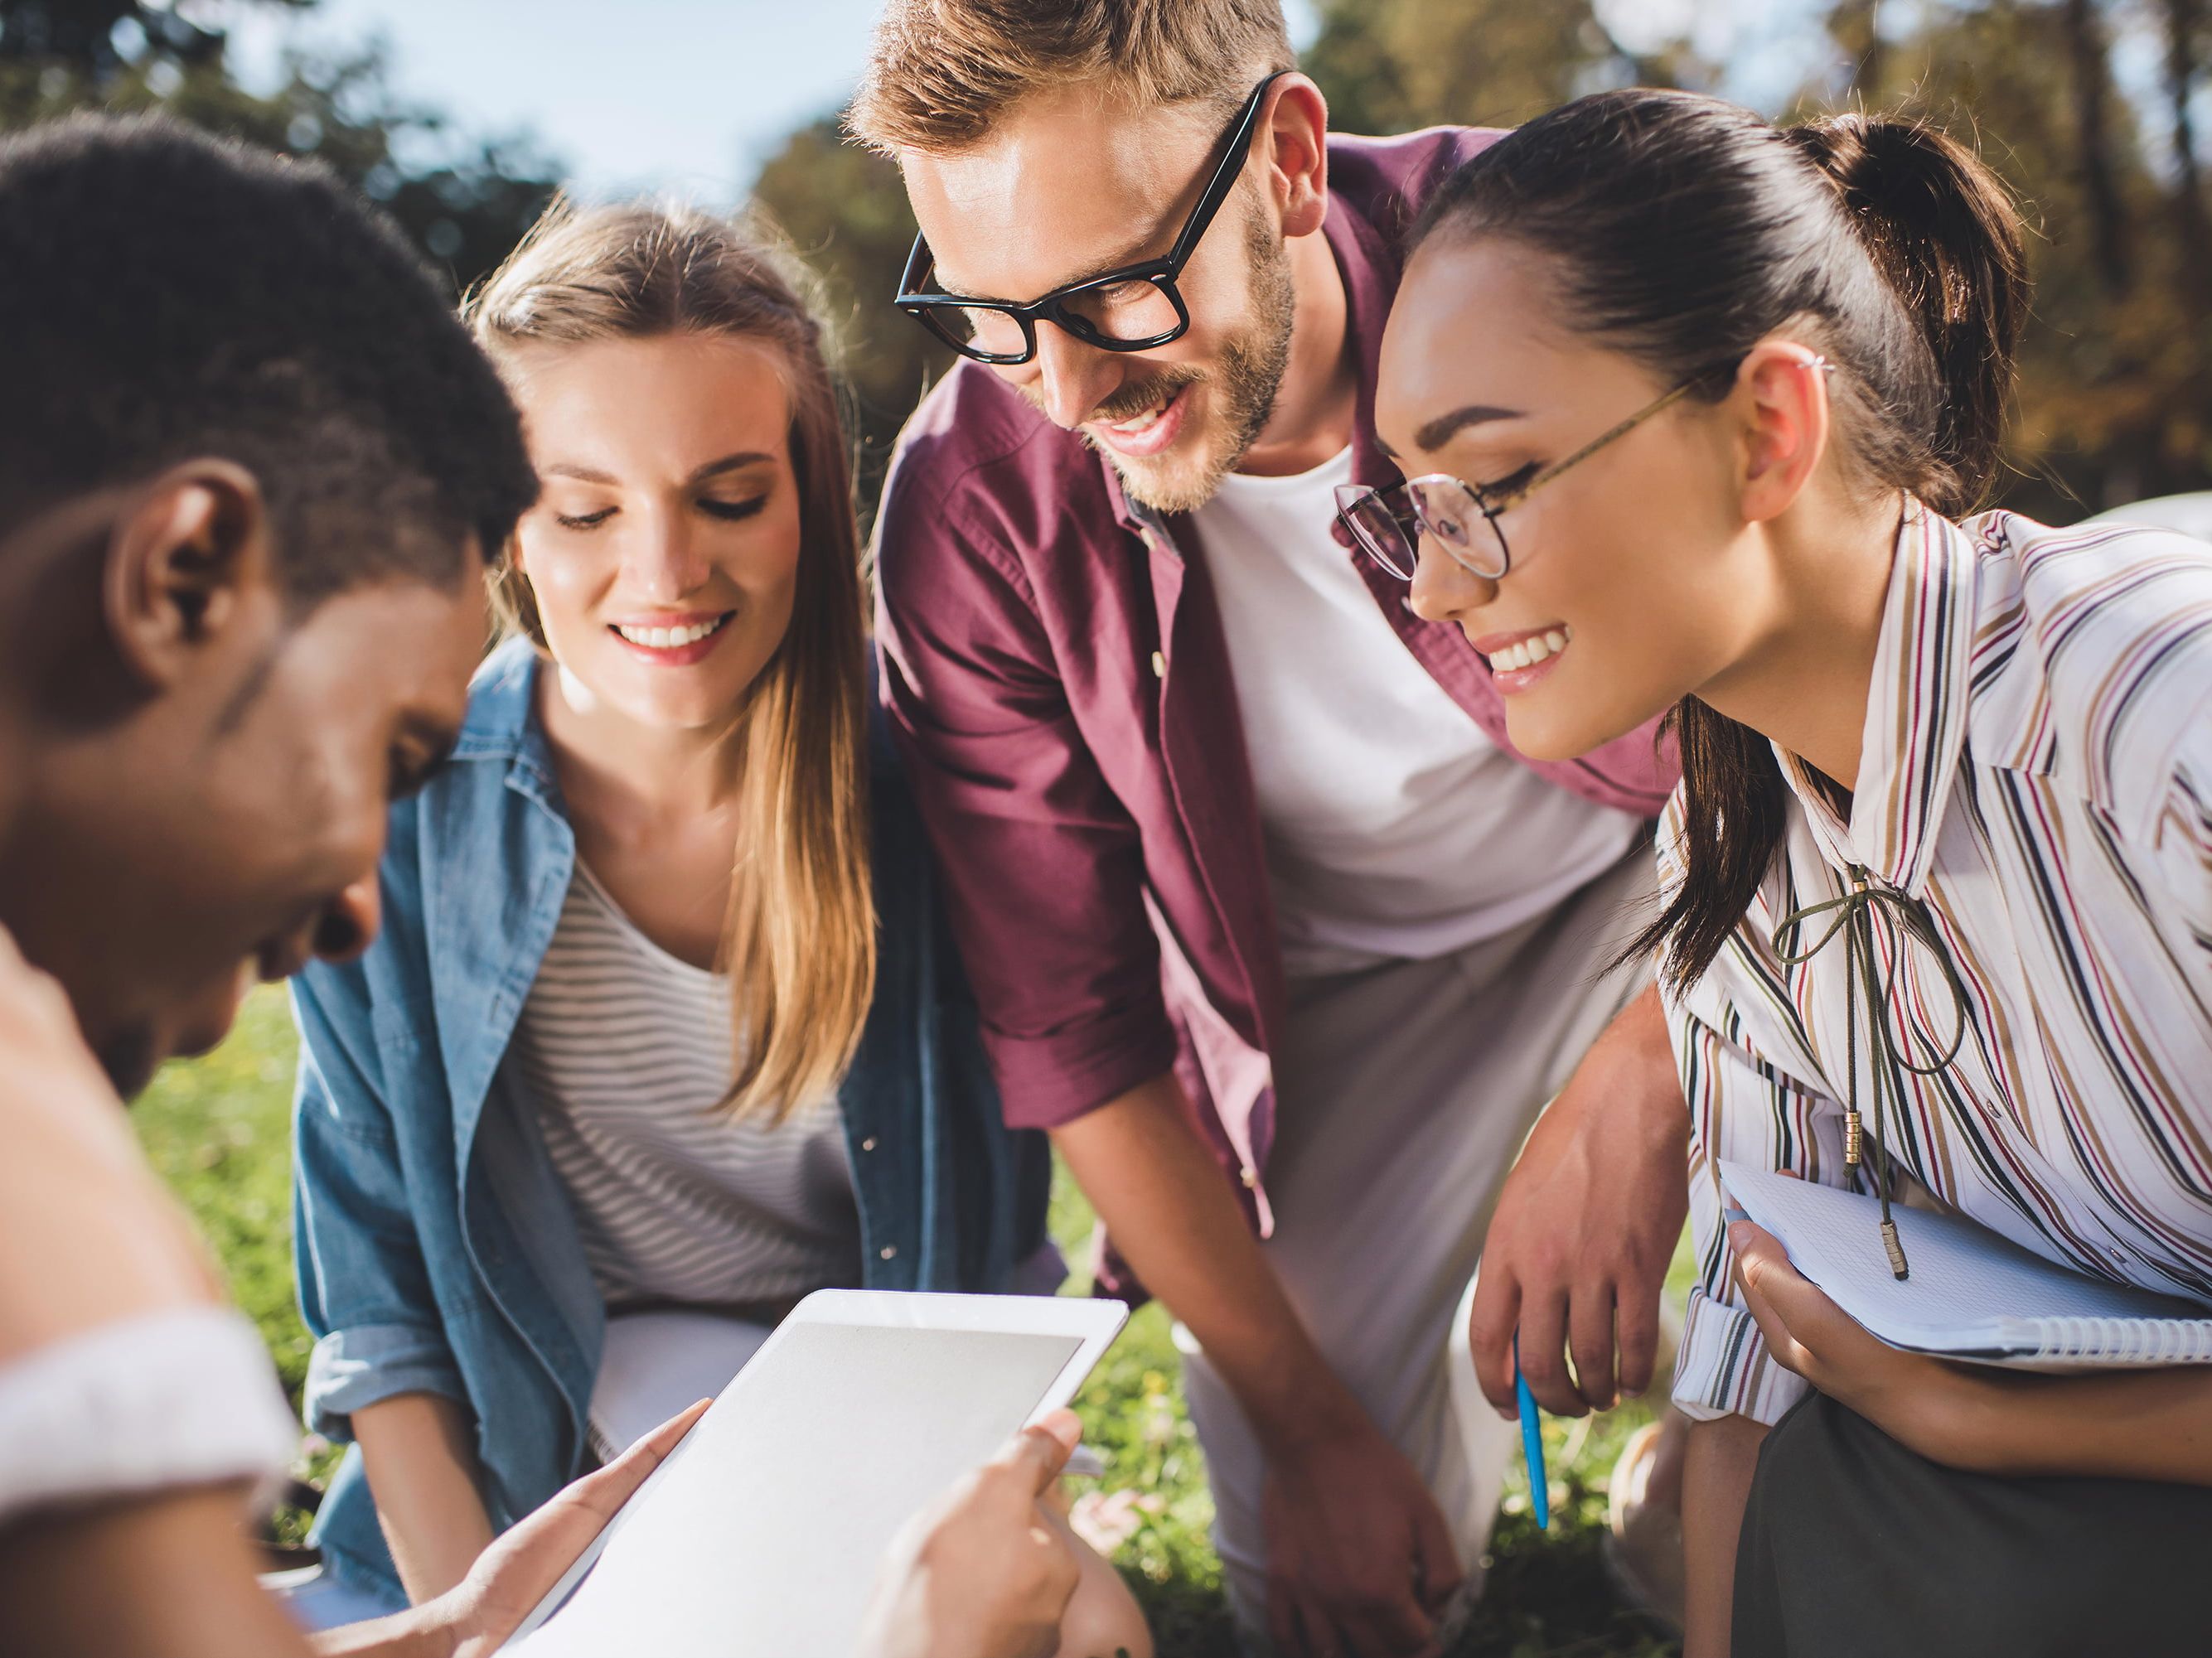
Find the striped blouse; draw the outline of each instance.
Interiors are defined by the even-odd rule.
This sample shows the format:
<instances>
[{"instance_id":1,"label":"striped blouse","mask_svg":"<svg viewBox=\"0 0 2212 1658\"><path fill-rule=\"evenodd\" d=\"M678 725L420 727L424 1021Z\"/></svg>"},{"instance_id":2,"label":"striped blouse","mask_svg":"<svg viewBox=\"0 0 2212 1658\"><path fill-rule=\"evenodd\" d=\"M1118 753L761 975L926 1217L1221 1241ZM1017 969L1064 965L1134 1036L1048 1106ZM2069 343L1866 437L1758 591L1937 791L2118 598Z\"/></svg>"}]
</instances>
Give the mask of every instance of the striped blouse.
<instances>
[{"instance_id":1,"label":"striped blouse","mask_svg":"<svg viewBox=\"0 0 2212 1658\"><path fill-rule=\"evenodd\" d=\"M535 1109L550 1159L569 1197L595 1280L610 1309L659 1304L736 1308L793 1300L819 1288L857 1285L860 1280L859 1222L840 1114L833 1098L800 1108L778 1127L732 1120L716 1108L733 1076L729 981L671 956L643 934L580 860L547 951L522 1010L505 1063L508 1081Z\"/></svg>"},{"instance_id":2,"label":"striped blouse","mask_svg":"<svg viewBox=\"0 0 2212 1658\"><path fill-rule=\"evenodd\" d=\"M1771 934L1793 911L1846 893L1850 866L1922 903L1957 973L1966 1002L1964 1036L1953 1064L1931 1077L1903 1073L1883 1142L1889 1164L1941 1200L2050 1260L2155 1290L2212 1297L2212 544L2161 531L2105 525L2059 531L2002 512L1954 524L1915 507L1902 525L1881 630L1856 786L1844 817L1807 768L1778 749L1791 798L1785 842L1743 924L1705 976L1668 1007L1692 1122L1692 1212L1698 1266L1674 1392L1687 1414L1777 1420L1807 1386L1772 1362L1735 1291L1715 1165L1727 1158L1844 1184L1847 953L1840 936L1802 965L1781 959L1812 945L1833 914L1802 925L1778 952ZM1888 992L1883 1014L1909 1062L1930 1062L1958 1026L1943 964L1927 944L1878 926L1875 954ZM1857 1066L1869 1142L1863 1175L1883 1166L1874 1144L1866 1010L1859 1009ZM1661 836L1662 881L1679 882L1680 794Z\"/></svg>"}]
</instances>

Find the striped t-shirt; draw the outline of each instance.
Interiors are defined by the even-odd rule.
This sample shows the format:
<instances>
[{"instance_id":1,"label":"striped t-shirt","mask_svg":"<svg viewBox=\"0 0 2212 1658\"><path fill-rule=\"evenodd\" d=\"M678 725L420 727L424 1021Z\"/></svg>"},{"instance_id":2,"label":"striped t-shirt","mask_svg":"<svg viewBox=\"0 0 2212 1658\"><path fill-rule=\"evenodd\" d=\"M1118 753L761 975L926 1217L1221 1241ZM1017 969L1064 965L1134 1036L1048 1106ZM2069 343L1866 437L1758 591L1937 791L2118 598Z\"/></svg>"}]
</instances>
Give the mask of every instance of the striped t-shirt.
<instances>
[{"instance_id":1,"label":"striped t-shirt","mask_svg":"<svg viewBox=\"0 0 2212 1658\"><path fill-rule=\"evenodd\" d=\"M1890 1163L1954 1209L2049 1259L2154 1290L2212 1297L2212 545L2164 531L2106 525L2058 531L2004 513L1953 524L1916 507L1902 525L1879 637L1856 788L1845 818L1814 775L1778 749L1790 795L1785 842L1744 922L1701 981L1669 1007L1692 1121L1692 1208L1699 1269L1678 1368L1674 1397L1689 1414L1777 1420L1807 1385L1772 1362L1735 1287L1714 1164L1727 1158L1843 1184L1848 958L1840 937L1796 966L1781 958L1812 947L1834 914L1800 924L1778 952L1771 936L1786 916L1850 890L1850 866L1922 904L1959 975L1967 1009L1957 1057L1934 1076L1899 1075L1904 1121L1893 1112L1883 1143ZM1875 929L1884 1015L1908 1063L1930 1063L1957 1026L1942 959L1897 927ZM1874 1145L1869 1039L1863 1006L1855 1029L1869 1176L1884 1166ZM1679 794L1661 837L1662 883L1678 884Z\"/></svg>"},{"instance_id":2,"label":"striped t-shirt","mask_svg":"<svg viewBox=\"0 0 2212 1658\"><path fill-rule=\"evenodd\" d=\"M834 1098L802 1108L779 1126L732 1120L717 1108L733 1077L729 980L674 957L644 936L580 861L544 959L523 1007L505 1063L521 1097L535 1108L552 1163L568 1193L594 1277L610 1308L658 1303L731 1307L784 1302L823 1288L860 1284L860 1229L840 1114Z\"/></svg>"}]
</instances>

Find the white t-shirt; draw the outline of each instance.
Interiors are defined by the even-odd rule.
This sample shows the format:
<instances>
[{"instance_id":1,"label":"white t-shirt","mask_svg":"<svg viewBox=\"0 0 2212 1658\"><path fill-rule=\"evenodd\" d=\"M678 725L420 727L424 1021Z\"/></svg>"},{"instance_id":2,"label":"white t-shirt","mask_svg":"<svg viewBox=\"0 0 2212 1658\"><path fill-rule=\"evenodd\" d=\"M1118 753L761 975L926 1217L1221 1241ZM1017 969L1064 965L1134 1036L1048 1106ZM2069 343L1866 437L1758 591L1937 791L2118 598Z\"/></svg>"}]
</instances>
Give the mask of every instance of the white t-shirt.
<instances>
[{"instance_id":1,"label":"white t-shirt","mask_svg":"<svg viewBox=\"0 0 2212 1658\"><path fill-rule=\"evenodd\" d=\"M1349 449L1312 471L1285 478L1232 474L1194 517L1223 618L1261 815L1286 969L1293 977L1348 971L1393 959L1430 959L1499 935L1543 914L1621 858L1641 828L1637 818L1555 787L1498 748L1407 649L1331 531L1336 485L1351 481Z\"/></svg>"}]
</instances>

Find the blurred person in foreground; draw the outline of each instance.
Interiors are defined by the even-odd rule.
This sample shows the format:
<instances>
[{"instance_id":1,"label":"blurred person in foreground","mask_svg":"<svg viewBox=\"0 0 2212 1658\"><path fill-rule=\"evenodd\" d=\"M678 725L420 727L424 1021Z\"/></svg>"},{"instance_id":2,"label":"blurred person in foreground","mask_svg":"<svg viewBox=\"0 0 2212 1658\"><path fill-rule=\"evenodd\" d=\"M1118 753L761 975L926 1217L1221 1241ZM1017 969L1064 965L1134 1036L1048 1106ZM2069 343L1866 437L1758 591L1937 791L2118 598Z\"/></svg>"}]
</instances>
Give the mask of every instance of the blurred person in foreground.
<instances>
[{"instance_id":1,"label":"blurred person in foreground","mask_svg":"<svg viewBox=\"0 0 2212 1658\"><path fill-rule=\"evenodd\" d=\"M0 1650L35 1654L298 1654L304 1639L258 1584L241 1507L247 1490L283 1466L295 1431L252 1326L225 1306L210 1266L133 1145L118 1105L167 1057L220 1041L251 984L360 952L378 927L375 868L391 799L420 785L452 745L487 624L481 569L536 492L517 421L498 380L396 232L319 167L286 163L162 123L76 118L0 143L0 306L15 322L0 349ZM1073 1439L1062 1420L1030 1433L912 1530L884 1586L872 1653L1048 1653L1075 1563L1029 1515ZM492 1651L696 1418L687 1412L514 1529L453 1591L399 1617L322 1637L321 1651L441 1655Z\"/></svg>"}]
</instances>

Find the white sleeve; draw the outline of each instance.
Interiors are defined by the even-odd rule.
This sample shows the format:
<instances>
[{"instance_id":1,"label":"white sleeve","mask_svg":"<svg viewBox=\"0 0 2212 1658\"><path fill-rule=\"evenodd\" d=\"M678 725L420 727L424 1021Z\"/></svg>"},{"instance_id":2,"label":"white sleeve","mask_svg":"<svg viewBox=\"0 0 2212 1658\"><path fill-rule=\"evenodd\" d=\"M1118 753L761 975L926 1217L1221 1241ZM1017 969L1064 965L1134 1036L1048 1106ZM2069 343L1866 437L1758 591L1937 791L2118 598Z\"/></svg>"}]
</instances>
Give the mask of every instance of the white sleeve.
<instances>
[{"instance_id":1,"label":"white sleeve","mask_svg":"<svg viewBox=\"0 0 2212 1658\"><path fill-rule=\"evenodd\" d=\"M299 1433L255 1326L234 1309L209 1307L167 1311L120 1321L47 1345L0 1368L0 1525L37 1509L142 1495L176 1488L251 1481L258 1489L283 1473Z\"/></svg>"}]
</instances>

